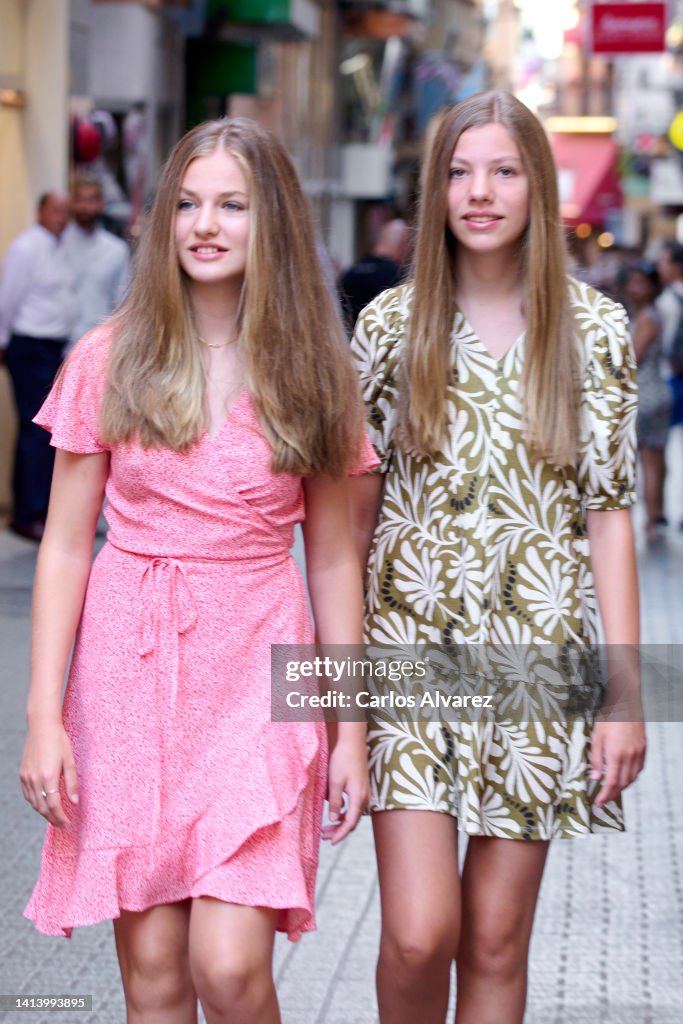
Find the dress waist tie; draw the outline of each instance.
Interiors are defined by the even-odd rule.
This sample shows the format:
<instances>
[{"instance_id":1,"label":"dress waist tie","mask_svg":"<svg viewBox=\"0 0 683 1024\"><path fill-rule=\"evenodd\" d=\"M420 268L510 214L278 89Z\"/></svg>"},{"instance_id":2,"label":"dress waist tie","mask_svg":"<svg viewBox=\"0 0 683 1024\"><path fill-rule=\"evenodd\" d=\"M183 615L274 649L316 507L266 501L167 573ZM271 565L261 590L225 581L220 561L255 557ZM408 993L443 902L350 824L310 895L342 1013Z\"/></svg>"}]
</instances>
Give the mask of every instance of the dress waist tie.
<instances>
[{"instance_id":1,"label":"dress waist tie","mask_svg":"<svg viewBox=\"0 0 683 1024\"><path fill-rule=\"evenodd\" d=\"M140 604L141 610L138 643L138 652L142 658L156 652L158 659L163 659L167 671L169 691L167 697L171 713L175 710L179 680L179 649L178 638L192 629L197 620L197 610L195 600L184 568L180 561L168 557L155 557L147 562L140 579ZM158 671L158 681L163 685L164 672Z\"/></svg>"}]
</instances>

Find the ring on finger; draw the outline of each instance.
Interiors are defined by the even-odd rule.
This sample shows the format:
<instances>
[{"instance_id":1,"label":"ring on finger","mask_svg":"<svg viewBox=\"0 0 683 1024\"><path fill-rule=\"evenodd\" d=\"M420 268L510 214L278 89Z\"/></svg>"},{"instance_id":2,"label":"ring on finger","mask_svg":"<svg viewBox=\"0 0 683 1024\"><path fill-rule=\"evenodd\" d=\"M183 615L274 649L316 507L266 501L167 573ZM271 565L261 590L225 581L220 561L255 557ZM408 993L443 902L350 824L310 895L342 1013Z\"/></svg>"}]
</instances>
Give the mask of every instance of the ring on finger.
<instances>
[{"instance_id":1,"label":"ring on finger","mask_svg":"<svg viewBox=\"0 0 683 1024\"><path fill-rule=\"evenodd\" d=\"M52 789L47 791L43 789L42 788L41 793L42 797L45 798L58 792L58 789Z\"/></svg>"}]
</instances>

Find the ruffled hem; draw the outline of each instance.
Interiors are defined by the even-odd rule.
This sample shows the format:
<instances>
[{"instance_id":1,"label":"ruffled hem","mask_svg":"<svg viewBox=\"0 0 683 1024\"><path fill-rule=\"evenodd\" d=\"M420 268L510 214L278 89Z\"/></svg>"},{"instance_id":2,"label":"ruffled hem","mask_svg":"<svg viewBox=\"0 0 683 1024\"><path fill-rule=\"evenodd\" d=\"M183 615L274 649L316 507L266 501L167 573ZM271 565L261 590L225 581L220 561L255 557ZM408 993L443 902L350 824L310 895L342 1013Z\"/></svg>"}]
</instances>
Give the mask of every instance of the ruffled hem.
<instances>
[{"instance_id":1,"label":"ruffled hem","mask_svg":"<svg viewBox=\"0 0 683 1024\"><path fill-rule=\"evenodd\" d=\"M324 785L326 754L321 732L313 724L269 723L262 732L253 763L263 767L257 778L222 779L221 790L230 789L223 804L204 799L203 809L186 829L180 829L162 815L155 831L162 841L111 848L82 848L77 843L87 824L72 812L72 827L64 831L48 826L41 862L41 877L23 914L45 935L69 937L74 928L119 918L121 910L136 911L205 895L225 902L279 910L277 928L295 942L303 932L316 930L313 909Z\"/></svg>"},{"instance_id":2,"label":"ruffled hem","mask_svg":"<svg viewBox=\"0 0 683 1024\"><path fill-rule=\"evenodd\" d=\"M302 877L291 899L273 900L262 891L247 893L237 879L231 879L229 870L222 882L220 869L229 865L229 861L214 872L218 877L212 881L200 881L190 886L179 885L175 890L166 881L158 891L144 880L154 860L153 852L148 850L127 850L123 851L85 851L80 859L88 869L98 872L99 887L97 892L75 881L68 905L64 906L63 888L57 882L62 913L56 913L52 898L55 887L50 872L37 883L23 916L32 921L37 931L48 936L70 938L74 928L92 925L119 918L122 911L141 912L156 906L202 897L208 897L232 904L261 907L278 910L277 930L286 933L290 941L298 941L302 934L317 929L309 891L314 887L316 868L314 864L309 876Z\"/></svg>"}]
</instances>

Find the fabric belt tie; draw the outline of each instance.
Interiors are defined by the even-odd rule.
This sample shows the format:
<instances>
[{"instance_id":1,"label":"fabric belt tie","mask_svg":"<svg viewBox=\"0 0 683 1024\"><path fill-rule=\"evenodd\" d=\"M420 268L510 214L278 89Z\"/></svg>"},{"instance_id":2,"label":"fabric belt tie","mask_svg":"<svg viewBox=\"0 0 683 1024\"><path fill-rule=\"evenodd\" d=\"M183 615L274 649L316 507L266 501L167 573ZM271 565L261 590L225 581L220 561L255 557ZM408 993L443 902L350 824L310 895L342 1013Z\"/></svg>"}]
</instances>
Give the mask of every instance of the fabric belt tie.
<instances>
[{"instance_id":1,"label":"fabric belt tie","mask_svg":"<svg viewBox=\"0 0 683 1024\"><path fill-rule=\"evenodd\" d=\"M148 656L160 647L158 654L169 657L171 693L170 698L171 709L175 706L178 684L178 637L186 633L197 623L197 608L183 565L175 559L163 557L155 557L147 563L140 580L140 599L141 611L138 652L141 657ZM165 613L162 619L162 606Z\"/></svg>"}]
</instances>

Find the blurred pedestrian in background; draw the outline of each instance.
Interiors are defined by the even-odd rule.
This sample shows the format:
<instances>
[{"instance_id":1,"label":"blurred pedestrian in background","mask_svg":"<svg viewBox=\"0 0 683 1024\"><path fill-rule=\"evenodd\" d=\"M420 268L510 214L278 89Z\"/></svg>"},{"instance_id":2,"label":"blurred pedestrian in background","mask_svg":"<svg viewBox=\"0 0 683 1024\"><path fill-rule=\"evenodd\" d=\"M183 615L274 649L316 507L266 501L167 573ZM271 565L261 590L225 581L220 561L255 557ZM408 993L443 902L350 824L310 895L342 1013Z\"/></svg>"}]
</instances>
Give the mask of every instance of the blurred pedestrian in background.
<instances>
[{"instance_id":1,"label":"blurred pedestrian in background","mask_svg":"<svg viewBox=\"0 0 683 1024\"><path fill-rule=\"evenodd\" d=\"M667 242L660 253L657 268L663 289L657 300L657 306L662 322L662 336L664 352L668 356L672 340L683 313L683 245L673 242Z\"/></svg>"},{"instance_id":2,"label":"blurred pedestrian in background","mask_svg":"<svg viewBox=\"0 0 683 1024\"><path fill-rule=\"evenodd\" d=\"M388 221L381 229L377 240L370 253L365 255L343 273L339 282L340 299L348 332L351 334L359 314L364 307L382 291L399 283L405 273L405 262L408 256L410 236L408 225L399 218Z\"/></svg>"},{"instance_id":3,"label":"blurred pedestrian in background","mask_svg":"<svg viewBox=\"0 0 683 1024\"><path fill-rule=\"evenodd\" d=\"M72 332L72 340L76 340L107 318L121 302L130 278L130 254L127 244L101 226L100 219L104 209L103 185L96 179L83 177L76 180L72 189L70 209L72 220L64 230L63 247L74 274L77 299L77 316Z\"/></svg>"},{"instance_id":4,"label":"blurred pedestrian in background","mask_svg":"<svg viewBox=\"0 0 683 1024\"><path fill-rule=\"evenodd\" d=\"M44 934L69 935L74 927L112 919L130 1020L196 1024L198 996L208 1020L276 1024L280 1019L271 970L275 931L285 931L292 940L314 928L313 904L325 790L331 809L324 835L335 843L351 831L365 806L368 787L364 721L337 724L328 758L325 726L321 720L274 722L271 717L271 644L313 644L314 634L303 582L290 551L294 526L302 520L315 633L322 643L361 643L362 585L350 528L347 471L367 472L377 461L364 433L357 374L318 264L311 213L292 164L278 138L247 119L223 119L198 126L176 145L166 165L141 240L136 273L120 313L77 343L38 418L58 449L49 515L36 573L28 731L21 773L24 797L49 821L39 879L26 912ZM91 569L93 537L106 486L109 537ZM75 639L64 705L61 684Z\"/></svg>"},{"instance_id":5,"label":"blurred pedestrian in background","mask_svg":"<svg viewBox=\"0 0 683 1024\"><path fill-rule=\"evenodd\" d=\"M13 476L13 513L10 528L21 536L37 541L42 538L47 511L54 459L54 451L45 432L32 421L49 391L61 362L72 331L76 310L73 274L65 254L63 235L69 216L69 198L59 192L49 192L40 197L37 210L37 223L25 231L10 244L3 263L0 282L0 345L11 380L19 421Z\"/></svg>"},{"instance_id":6,"label":"blurred pedestrian in background","mask_svg":"<svg viewBox=\"0 0 683 1024\"><path fill-rule=\"evenodd\" d=\"M659 257L658 269L661 280L664 287L657 301L657 307L662 323L662 340L665 357L670 358L672 345L679 327L683 322L683 245L671 242L665 245ZM672 395L671 427L683 426L683 373L680 369L672 370L670 381Z\"/></svg>"},{"instance_id":7,"label":"blurred pedestrian in background","mask_svg":"<svg viewBox=\"0 0 683 1024\"><path fill-rule=\"evenodd\" d=\"M443 1024L447 1010L451 961L456 960L458 1024L521 1024L525 1008L529 941L549 840L623 829L620 793L641 771L645 746L643 724L594 720L593 710L546 709L552 693L532 681L534 645L556 645L555 672L561 671L561 649L585 650L597 641L598 606L608 645L636 645L639 628L635 556L629 507L634 499L636 384L624 309L592 288L567 277L555 168L546 133L531 112L510 94L480 94L443 113L426 158L412 281L382 294L359 319L353 341L368 409L369 428L382 470L353 482L361 557L368 562L366 632L369 643L437 647L441 655L487 647L492 665L509 658L521 711L427 722L378 717L369 724L371 800L382 900L382 934L377 977L381 1024ZM468 839L462 879L459 874L456 820ZM627 677L639 713L638 676ZM606 705L623 697L610 686Z\"/></svg>"},{"instance_id":8,"label":"blurred pedestrian in background","mask_svg":"<svg viewBox=\"0 0 683 1024\"><path fill-rule=\"evenodd\" d=\"M633 263L627 270L626 295L630 317L634 351L637 363L638 400L637 437L643 480L643 495L647 514L646 535L649 542L659 540L667 523L664 513L664 489L666 472L665 453L671 410L671 395L666 381L667 369L662 343L662 323L655 303L660 291L659 277L655 264L645 261Z\"/></svg>"}]
</instances>

